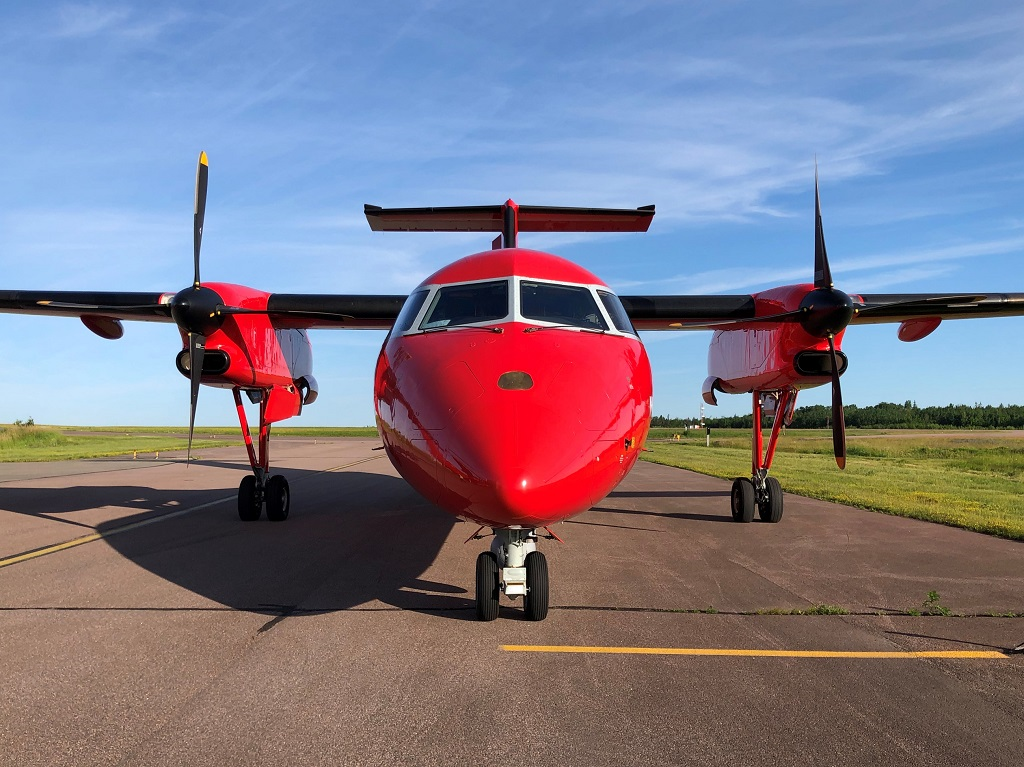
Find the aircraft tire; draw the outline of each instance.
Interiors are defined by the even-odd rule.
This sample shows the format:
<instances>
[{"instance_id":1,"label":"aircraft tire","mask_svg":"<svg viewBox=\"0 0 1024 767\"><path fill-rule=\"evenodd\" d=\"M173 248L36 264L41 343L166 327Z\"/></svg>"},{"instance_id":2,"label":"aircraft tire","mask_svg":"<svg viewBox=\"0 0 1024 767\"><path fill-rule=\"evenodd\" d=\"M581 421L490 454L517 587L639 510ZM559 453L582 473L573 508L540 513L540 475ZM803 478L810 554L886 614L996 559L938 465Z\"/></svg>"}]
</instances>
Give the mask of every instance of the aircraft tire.
<instances>
[{"instance_id":1,"label":"aircraft tire","mask_svg":"<svg viewBox=\"0 0 1024 767\"><path fill-rule=\"evenodd\" d=\"M266 485L265 494L268 520L278 522L286 520L290 509L290 490L289 485L285 477L280 475L274 475L269 478Z\"/></svg>"},{"instance_id":2,"label":"aircraft tire","mask_svg":"<svg viewBox=\"0 0 1024 767\"><path fill-rule=\"evenodd\" d=\"M546 618L549 606L549 584L547 563L544 554L538 551L534 551L527 554L525 558L527 593L524 599L524 609L527 620L540 621Z\"/></svg>"},{"instance_id":3,"label":"aircraft tire","mask_svg":"<svg viewBox=\"0 0 1024 767\"><path fill-rule=\"evenodd\" d=\"M238 510L239 518L243 521L255 521L259 519L262 512L262 504L259 496L256 476L247 474L241 481L238 491Z\"/></svg>"},{"instance_id":4,"label":"aircraft tire","mask_svg":"<svg viewBox=\"0 0 1024 767\"><path fill-rule=\"evenodd\" d=\"M781 520L783 513L783 494L779 481L773 477L767 477L765 481L767 496L766 502L758 504L758 511L760 519L765 522L773 523L777 523Z\"/></svg>"},{"instance_id":5,"label":"aircraft tire","mask_svg":"<svg viewBox=\"0 0 1024 767\"><path fill-rule=\"evenodd\" d=\"M750 523L753 519L755 500L755 495L753 485L750 479L743 477L737 477L733 483L731 493L731 508L734 521L744 523Z\"/></svg>"},{"instance_id":6,"label":"aircraft tire","mask_svg":"<svg viewBox=\"0 0 1024 767\"><path fill-rule=\"evenodd\" d=\"M498 617L499 609L498 578L497 557L490 550L479 553L476 564L476 610L477 618L482 621L493 621Z\"/></svg>"}]
</instances>

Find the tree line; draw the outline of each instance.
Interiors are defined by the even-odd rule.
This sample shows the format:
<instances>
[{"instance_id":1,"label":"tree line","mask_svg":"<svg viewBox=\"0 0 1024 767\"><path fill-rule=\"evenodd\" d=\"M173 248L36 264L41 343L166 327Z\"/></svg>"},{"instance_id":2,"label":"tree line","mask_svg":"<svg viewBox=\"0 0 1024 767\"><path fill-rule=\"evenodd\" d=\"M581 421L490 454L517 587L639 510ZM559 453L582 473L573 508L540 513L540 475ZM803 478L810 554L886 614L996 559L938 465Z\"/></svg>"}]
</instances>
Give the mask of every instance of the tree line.
<instances>
[{"instance_id":1,"label":"tree line","mask_svg":"<svg viewBox=\"0 0 1024 767\"><path fill-rule=\"evenodd\" d=\"M895 428L918 429L943 428L979 429L1024 429L1024 405L957 405L935 406L920 408L912 400L901 404L883 402L872 406L845 405L843 409L847 428ZM831 424L831 407L826 405L813 405L796 408L790 428L829 428ZM714 428L752 428L752 415L747 415L705 419L705 424ZM652 427L683 428L694 424L696 419L673 418L669 416L653 416L651 423ZM766 426L772 422L768 416L764 422Z\"/></svg>"}]
</instances>

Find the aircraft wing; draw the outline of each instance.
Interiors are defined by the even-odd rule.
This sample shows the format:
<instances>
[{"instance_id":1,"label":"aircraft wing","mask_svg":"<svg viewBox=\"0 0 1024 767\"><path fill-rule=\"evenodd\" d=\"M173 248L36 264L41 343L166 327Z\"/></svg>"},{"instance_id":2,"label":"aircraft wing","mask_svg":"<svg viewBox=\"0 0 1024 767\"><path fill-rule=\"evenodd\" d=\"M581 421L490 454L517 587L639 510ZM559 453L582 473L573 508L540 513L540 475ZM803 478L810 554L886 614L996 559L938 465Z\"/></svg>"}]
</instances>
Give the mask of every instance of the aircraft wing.
<instances>
[{"instance_id":1,"label":"aircraft wing","mask_svg":"<svg viewBox=\"0 0 1024 767\"><path fill-rule=\"evenodd\" d=\"M1024 293L979 293L974 295L960 294L955 296L938 294L862 294L853 298L861 300L851 324L866 324L900 322L910 319L923 318L958 319L1024 315Z\"/></svg>"},{"instance_id":2,"label":"aircraft wing","mask_svg":"<svg viewBox=\"0 0 1024 767\"><path fill-rule=\"evenodd\" d=\"M738 320L755 318L756 303L753 295L656 295L652 296L620 296L621 301L635 328L639 330L702 329L713 329L715 321L729 324Z\"/></svg>"},{"instance_id":3,"label":"aircraft wing","mask_svg":"<svg viewBox=\"0 0 1024 767\"><path fill-rule=\"evenodd\" d=\"M0 291L0 313L65 316L140 321L172 322L170 303L175 293L110 292L94 291ZM283 294L269 294L266 312L275 326L286 328L336 327L354 329L389 329L393 323L406 299L407 295Z\"/></svg>"},{"instance_id":4,"label":"aircraft wing","mask_svg":"<svg viewBox=\"0 0 1024 767\"><path fill-rule=\"evenodd\" d=\"M621 301L637 330L697 330L738 329L764 323L794 322L799 320L800 314L796 312L758 316L756 295L653 295L649 296L620 296ZM852 296L856 312L850 324L900 323L907 320L928 318L958 319L1024 315L1024 293L979 293L949 294L865 294Z\"/></svg>"},{"instance_id":5,"label":"aircraft wing","mask_svg":"<svg viewBox=\"0 0 1024 767\"><path fill-rule=\"evenodd\" d=\"M116 319L171 322L170 307L167 302L173 294L129 292L75 291L22 291L0 290L0 312L5 313L76 316L93 315Z\"/></svg>"},{"instance_id":6,"label":"aircraft wing","mask_svg":"<svg viewBox=\"0 0 1024 767\"><path fill-rule=\"evenodd\" d=\"M275 326L297 328L336 327L352 329L390 329L406 300L407 295L272 294L267 301L268 312Z\"/></svg>"}]
</instances>

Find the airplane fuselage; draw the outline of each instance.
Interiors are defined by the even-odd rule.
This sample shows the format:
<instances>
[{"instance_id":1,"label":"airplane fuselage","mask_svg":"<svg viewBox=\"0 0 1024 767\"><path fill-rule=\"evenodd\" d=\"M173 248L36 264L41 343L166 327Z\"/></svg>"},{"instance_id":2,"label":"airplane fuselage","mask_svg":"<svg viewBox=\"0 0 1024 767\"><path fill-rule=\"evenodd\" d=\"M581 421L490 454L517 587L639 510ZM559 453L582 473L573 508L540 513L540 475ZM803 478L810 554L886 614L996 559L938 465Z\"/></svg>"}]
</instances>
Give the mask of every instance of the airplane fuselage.
<instances>
[{"instance_id":1,"label":"airplane fuselage","mask_svg":"<svg viewBox=\"0 0 1024 767\"><path fill-rule=\"evenodd\" d=\"M412 295L380 352L375 379L377 421L387 453L400 473L425 497L452 513L492 527L540 528L588 509L609 493L633 467L646 437L651 414L652 375L646 352L611 290L591 273L556 256L511 247L467 257L427 278Z\"/></svg>"}]
</instances>

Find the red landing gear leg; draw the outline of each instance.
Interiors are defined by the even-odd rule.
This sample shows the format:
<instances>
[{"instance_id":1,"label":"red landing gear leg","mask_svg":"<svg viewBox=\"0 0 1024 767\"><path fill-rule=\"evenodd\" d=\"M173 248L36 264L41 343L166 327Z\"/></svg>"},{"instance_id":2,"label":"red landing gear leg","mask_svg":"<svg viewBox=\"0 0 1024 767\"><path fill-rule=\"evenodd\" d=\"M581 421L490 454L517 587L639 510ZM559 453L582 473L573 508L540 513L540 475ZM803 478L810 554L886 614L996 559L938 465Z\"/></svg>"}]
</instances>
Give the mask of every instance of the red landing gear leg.
<instances>
[{"instance_id":1,"label":"red landing gear leg","mask_svg":"<svg viewBox=\"0 0 1024 767\"><path fill-rule=\"evenodd\" d=\"M286 478L280 475L270 476L269 457L270 424L266 420L267 393L263 392L259 401L260 409L260 420L257 451L254 447L239 388L235 386L232 391L235 402L242 434L253 474L244 477L239 486L238 497L238 514L242 521L254 521L259 519L265 502L267 510L267 516L270 521L284 521L288 516L290 505L290 490Z\"/></svg>"},{"instance_id":2,"label":"red landing gear leg","mask_svg":"<svg viewBox=\"0 0 1024 767\"><path fill-rule=\"evenodd\" d=\"M782 427L791 416L795 405L797 392L793 390L784 390L777 393L778 398L771 432L766 451L764 446L762 430L763 398L766 393L755 391L753 395L752 474L750 479L741 477L734 480L731 495L731 504L733 519L738 522L752 522L755 505L762 521L776 523L781 519L783 512L783 494L778 480L768 475L774 456Z\"/></svg>"}]
</instances>

